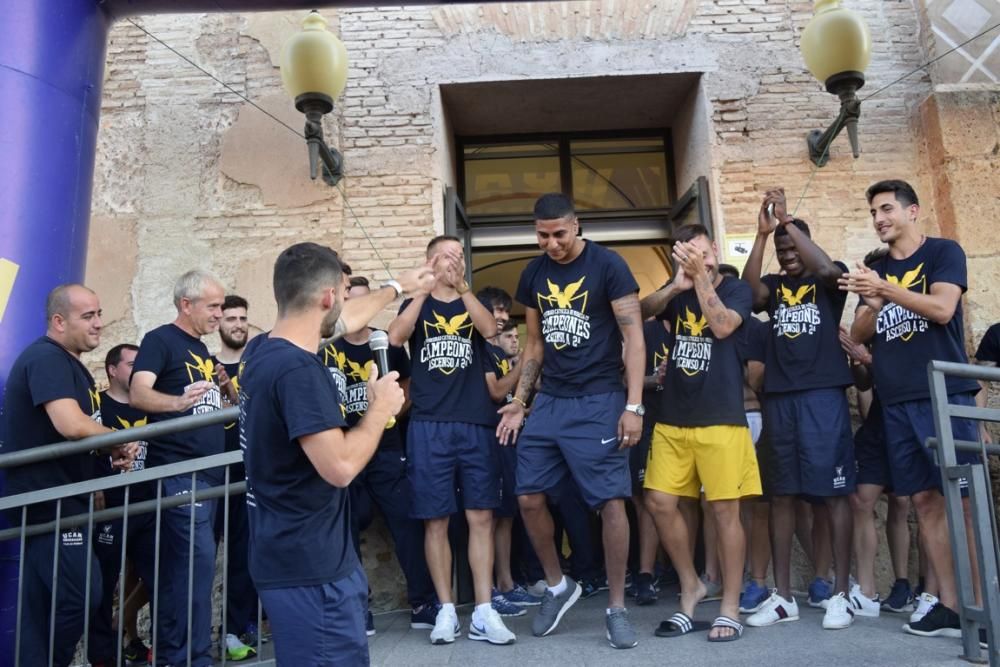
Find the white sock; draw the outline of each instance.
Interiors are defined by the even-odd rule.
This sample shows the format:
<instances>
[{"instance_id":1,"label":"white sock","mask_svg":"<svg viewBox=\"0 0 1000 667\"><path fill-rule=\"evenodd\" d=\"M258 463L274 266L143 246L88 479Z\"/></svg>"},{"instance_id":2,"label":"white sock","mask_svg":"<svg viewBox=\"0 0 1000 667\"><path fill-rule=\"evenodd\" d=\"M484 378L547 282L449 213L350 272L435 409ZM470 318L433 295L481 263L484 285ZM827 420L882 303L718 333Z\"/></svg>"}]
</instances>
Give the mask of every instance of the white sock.
<instances>
[{"instance_id":1,"label":"white sock","mask_svg":"<svg viewBox=\"0 0 1000 667\"><path fill-rule=\"evenodd\" d=\"M555 596L559 595L567 590L568 584L565 576L563 576L559 583L555 586L547 586L547 590Z\"/></svg>"},{"instance_id":2,"label":"white sock","mask_svg":"<svg viewBox=\"0 0 1000 667\"><path fill-rule=\"evenodd\" d=\"M441 611L446 611L451 613L449 614L456 614L455 606L454 603L441 603Z\"/></svg>"}]
</instances>

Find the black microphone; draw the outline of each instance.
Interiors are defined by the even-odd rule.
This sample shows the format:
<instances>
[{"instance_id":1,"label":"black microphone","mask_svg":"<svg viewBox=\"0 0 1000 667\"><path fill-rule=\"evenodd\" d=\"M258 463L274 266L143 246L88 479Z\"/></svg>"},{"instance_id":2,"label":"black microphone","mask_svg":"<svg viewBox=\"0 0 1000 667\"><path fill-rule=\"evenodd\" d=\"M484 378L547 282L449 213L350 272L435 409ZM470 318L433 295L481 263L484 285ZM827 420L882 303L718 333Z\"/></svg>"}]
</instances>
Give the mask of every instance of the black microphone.
<instances>
[{"instance_id":1,"label":"black microphone","mask_svg":"<svg viewBox=\"0 0 1000 667\"><path fill-rule=\"evenodd\" d=\"M385 331L377 330L372 330L369 336L368 343L373 355L374 362L377 368L380 377L384 377L390 372L388 360L388 350L389 344L388 337ZM391 417L387 423L386 429L392 428L396 423L395 417Z\"/></svg>"}]
</instances>

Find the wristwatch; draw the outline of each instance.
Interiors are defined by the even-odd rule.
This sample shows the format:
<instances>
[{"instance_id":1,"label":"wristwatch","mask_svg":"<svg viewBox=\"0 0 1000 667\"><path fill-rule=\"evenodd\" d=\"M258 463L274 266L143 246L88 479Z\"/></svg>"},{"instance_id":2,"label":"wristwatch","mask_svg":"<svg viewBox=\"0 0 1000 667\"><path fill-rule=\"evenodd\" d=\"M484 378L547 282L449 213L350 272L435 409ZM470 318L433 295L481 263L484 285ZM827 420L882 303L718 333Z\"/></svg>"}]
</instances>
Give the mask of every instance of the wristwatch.
<instances>
[{"instance_id":1,"label":"wristwatch","mask_svg":"<svg viewBox=\"0 0 1000 667\"><path fill-rule=\"evenodd\" d=\"M403 291L402 287L399 282L393 279L391 279L384 282L381 286L382 288L387 287L391 287L397 292L397 297L403 295Z\"/></svg>"},{"instance_id":2,"label":"wristwatch","mask_svg":"<svg viewBox=\"0 0 1000 667\"><path fill-rule=\"evenodd\" d=\"M626 404L625 410L633 413L641 417L645 415L645 407L640 403L638 404Z\"/></svg>"}]
</instances>

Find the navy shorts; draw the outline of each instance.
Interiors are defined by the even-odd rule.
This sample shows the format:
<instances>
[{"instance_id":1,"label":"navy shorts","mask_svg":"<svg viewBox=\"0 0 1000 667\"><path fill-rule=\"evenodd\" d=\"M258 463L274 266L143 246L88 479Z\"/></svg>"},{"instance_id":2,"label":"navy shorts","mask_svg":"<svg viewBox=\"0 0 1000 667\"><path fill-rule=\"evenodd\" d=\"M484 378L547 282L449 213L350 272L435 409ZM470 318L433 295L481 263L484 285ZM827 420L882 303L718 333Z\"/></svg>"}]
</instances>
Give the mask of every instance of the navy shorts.
<instances>
[{"instance_id":1,"label":"navy shorts","mask_svg":"<svg viewBox=\"0 0 1000 667\"><path fill-rule=\"evenodd\" d=\"M653 429L655 423L653 419L644 418L642 432L640 440L638 444L628 450L629 454L629 463L631 484L634 491L639 494L643 488Z\"/></svg>"},{"instance_id":2,"label":"navy shorts","mask_svg":"<svg viewBox=\"0 0 1000 667\"><path fill-rule=\"evenodd\" d=\"M609 500L632 497L628 450L619 448L618 423L625 406L625 396L622 391L579 397L557 397L542 393L536 397L529 417L517 441L517 495L553 492L570 474L576 483L586 504L596 510Z\"/></svg>"},{"instance_id":3,"label":"navy shorts","mask_svg":"<svg viewBox=\"0 0 1000 667\"><path fill-rule=\"evenodd\" d=\"M409 423L407 439L407 474L412 490L411 518L432 519L446 517L458 511L457 492L460 488L464 509L495 510L500 504L500 473L498 445L494 429L487 426L458 422L413 421Z\"/></svg>"},{"instance_id":4,"label":"navy shorts","mask_svg":"<svg viewBox=\"0 0 1000 667\"><path fill-rule=\"evenodd\" d=\"M855 456L857 464L857 484L864 484L882 486L886 493L892 493L892 482L884 429L865 422L857 431L854 438Z\"/></svg>"},{"instance_id":5,"label":"navy shorts","mask_svg":"<svg viewBox=\"0 0 1000 667\"><path fill-rule=\"evenodd\" d=\"M930 399L920 399L883 406L886 437L886 445L893 488L897 496L909 496L919 492L933 489L942 490L942 475L936 459L936 454L925 445L927 438L936 436L933 407ZM975 420L952 418L953 438L960 440L975 441L979 439L979 432ZM950 404L975 406L974 394L964 393L949 396ZM955 452L958 464L981 463L979 455L969 452ZM968 482L962 479L963 495Z\"/></svg>"},{"instance_id":6,"label":"navy shorts","mask_svg":"<svg viewBox=\"0 0 1000 667\"><path fill-rule=\"evenodd\" d=\"M494 513L498 518L512 518L518 515L518 502L515 489L516 483L517 449L513 446L500 447L498 443L501 480L500 495L500 505Z\"/></svg>"},{"instance_id":7,"label":"navy shorts","mask_svg":"<svg viewBox=\"0 0 1000 667\"><path fill-rule=\"evenodd\" d=\"M765 493L772 497L807 493L821 498L851 494L855 488L856 467L850 415L845 391L841 388L822 388L793 393L770 394L762 405L765 434L758 449Z\"/></svg>"},{"instance_id":8,"label":"navy shorts","mask_svg":"<svg viewBox=\"0 0 1000 667\"><path fill-rule=\"evenodd\" d=\"M369 652L365 626L368 607L368 583L363 569L359 565L352 573L334 582L320 585L260 590L259 595L269 620L277 665L352 667L369 664Z\"/></svg>"}]
</instances>

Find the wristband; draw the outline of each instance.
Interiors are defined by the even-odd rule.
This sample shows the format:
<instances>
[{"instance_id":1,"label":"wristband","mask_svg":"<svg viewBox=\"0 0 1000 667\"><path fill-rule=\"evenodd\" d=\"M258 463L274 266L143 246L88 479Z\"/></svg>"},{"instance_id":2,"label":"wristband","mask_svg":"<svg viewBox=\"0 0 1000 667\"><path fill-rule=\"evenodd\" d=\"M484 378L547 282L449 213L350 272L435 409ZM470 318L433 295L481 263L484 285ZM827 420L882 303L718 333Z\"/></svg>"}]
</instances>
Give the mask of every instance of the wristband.
<instances>
[{"instance_id":1,"label":"wristband","mask_svg":"<svg viewBox=\"0 0 1000 667\"><path fill-rule=\"evenodd\" d=\"M389 279L381 285L382 288L389 287L393 288L396 292L396 296L398 297L403 295L403 289L400 283L393 279Z\"/></svg>"},{"instance_id":2,"label":"wristband","mask_svg":"<svg viewBox=\"0 0 1000 667\"><path fill-rule=\"evenodd\" d=\"M514 396L511 400L511 402L516 402L520 404L523 408L527 408L527 404L523 400L516 396Z\"/></svg>"}]
</instances>

